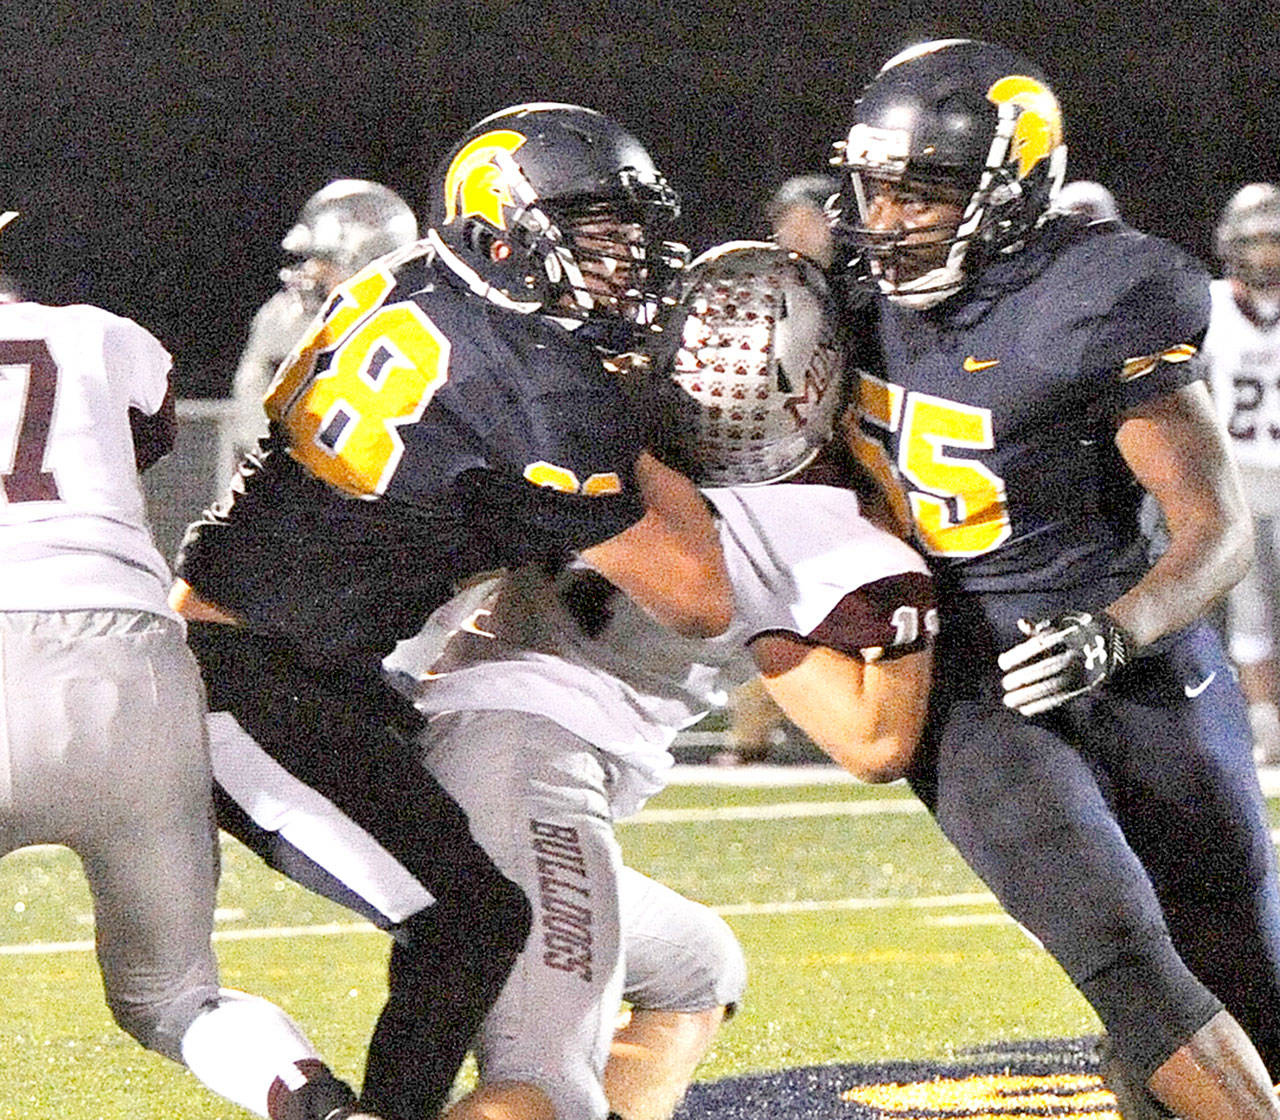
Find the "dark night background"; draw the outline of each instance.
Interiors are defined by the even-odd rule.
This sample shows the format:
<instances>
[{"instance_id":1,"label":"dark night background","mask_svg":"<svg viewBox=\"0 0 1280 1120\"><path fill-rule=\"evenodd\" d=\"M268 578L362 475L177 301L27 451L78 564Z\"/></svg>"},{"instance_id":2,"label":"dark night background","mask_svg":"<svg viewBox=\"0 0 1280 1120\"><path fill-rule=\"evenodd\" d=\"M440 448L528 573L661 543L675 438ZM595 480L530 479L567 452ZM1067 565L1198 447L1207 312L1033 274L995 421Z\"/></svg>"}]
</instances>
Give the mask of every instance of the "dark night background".
<instances>
[{"instance_id":1,"label":"dark night background","mask_svg":"<svg viewBox=\"0 0 1280 1120\"><path fill-rule=\"evenodd\" d=\"M886 56L917 38L963 34L1006 42L1041 63L1064 106L1072 178L1099 178L1112 188L1127 219L1207 257L1216 212L1238 183L1278 176L1280 18L1273 3L1079 2L1074 3L752 2L698 4L676 0L599 3L401 0L125 4L111 0L90 5L0 1L0 208L23 211L0 239L0 267L17 274L33 297L48 302L89 301L134 318L155 332L175 354L180 396L223 396L252 311L276 286L280 238L304 199L332 176L352 175L384 180L425 214L427 176L440 153L479 116L519 100L569 100L608 111L641 137L686 199L684 236L696 251L723 239L763 233L762 206L772 190L789 174L823 169L830 142L842 135L859 88Z\"/></svg>"}]
</instances>

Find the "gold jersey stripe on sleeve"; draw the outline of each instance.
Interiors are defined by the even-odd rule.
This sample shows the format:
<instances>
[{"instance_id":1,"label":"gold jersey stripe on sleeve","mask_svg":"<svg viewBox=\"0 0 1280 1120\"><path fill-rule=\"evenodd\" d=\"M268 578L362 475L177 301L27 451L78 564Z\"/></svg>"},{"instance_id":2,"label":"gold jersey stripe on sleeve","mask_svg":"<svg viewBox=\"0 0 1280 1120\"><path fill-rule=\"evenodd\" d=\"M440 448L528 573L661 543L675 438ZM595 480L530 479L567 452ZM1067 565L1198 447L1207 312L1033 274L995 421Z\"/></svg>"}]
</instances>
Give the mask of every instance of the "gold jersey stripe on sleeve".
<instances>
[{"instance_id":1,"label":"gold jersey stripe on sleeve","mask_svg":"<svg viewBox=\"0 0 1280 1120\"><path fill-rule=\"evenodd\" d=\"M1157 353L1126 359L1123 364L1119 378L1120 382L1128 382L1149 374L1162 361L1176 364L1190 360L1197 352L1197 348L1189 344L1180 344Z\"/></svg>"}]
</instances>

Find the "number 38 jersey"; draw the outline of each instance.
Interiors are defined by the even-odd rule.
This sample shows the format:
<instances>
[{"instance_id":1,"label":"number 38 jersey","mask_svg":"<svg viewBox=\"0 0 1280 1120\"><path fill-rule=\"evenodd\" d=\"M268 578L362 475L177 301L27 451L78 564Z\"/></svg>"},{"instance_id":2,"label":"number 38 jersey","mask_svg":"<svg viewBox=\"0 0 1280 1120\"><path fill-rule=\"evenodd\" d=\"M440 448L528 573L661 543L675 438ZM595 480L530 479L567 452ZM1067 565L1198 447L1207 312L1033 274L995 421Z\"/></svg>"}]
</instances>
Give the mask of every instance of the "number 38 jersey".
<instances>
[{"instance_id":1,"label":"number 38 jersey","mask_svg":"<svg viewBox=\"0 0 1280 1120\"><path fill-rule=\"evenodd\" d=\"M614 536L644 515L633 468L644 444L623 396L588 339L540 315L524 314L492 292L438 238L428 239L376 262L338 287L278 374L264 402L273 427L262 453L246 458L227 500L191 527L178 558L179 574L201 594L260 628L280 629L325 655L377 664L398 639L413 634L459 581L484 571L532 560L555 560Z\"/></svg>"},{"instance_id":2,"label":"number 38 jersey","mask_svg":"<svg viewBox=\"0 0 1280 1120\"><path fill-rule=\"evenodd\" d=\"M858 457L890 487L945 589L974 593L1069 592L1073 607L1103 606L1138 579L1149 563L1138 514L1143 493L1115 447L1114 436L1127 410L1204 376L1197 350L1209 318L1208 281L1197 265L1170 244L1114 222L1086 225L1065 217L1049 224L1031 246L989 268L965 293L922 313L880 302L881 368L865 372L860 383L860 428L855 441Z\"/></svg>"},{"instance_id":3,"label":"number 38 jersey","mask_svg":"<svg viewBox=\"0 0 1280 1120\"><path fill-rule=\"evenodd\" d=\"M52 307L25 302L0 305L0 530L0 610L140 609L167 615L168 568L152 542L135 457L129 410L153 416L165 402L171 358L156 338L131 321L87 305Z\"/></svg>"}]
</instances>

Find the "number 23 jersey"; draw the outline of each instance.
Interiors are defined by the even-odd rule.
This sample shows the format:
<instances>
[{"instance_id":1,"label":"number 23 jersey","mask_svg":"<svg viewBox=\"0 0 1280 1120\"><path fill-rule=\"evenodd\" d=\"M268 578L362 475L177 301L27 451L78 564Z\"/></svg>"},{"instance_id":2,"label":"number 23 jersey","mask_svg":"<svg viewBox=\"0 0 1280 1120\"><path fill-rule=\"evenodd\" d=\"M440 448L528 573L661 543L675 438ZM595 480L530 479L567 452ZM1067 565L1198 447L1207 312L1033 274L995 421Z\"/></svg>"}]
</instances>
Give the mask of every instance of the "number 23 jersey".
<instances>
[{"instance_id":1,"label":"number 23 jersey","mask_svg":"<svg viewBox=\"0 0 1280 1120\"><path fill-rule=\"evenodd\" d=\"M862 373L855 453L888 487L946 589L982 593L1049 591L1071 593L1073 607L1101 606L1137 580L1148 565L1139 514L1142 492L1113 442L1126 411L1204 376L1196 349L1205 332L1209 307L1207 279L1197 265L1172 245L1114 222L1087 225L1065 218L1051 222L1032 245L989 268L965 293L923 313L879 302L880 367Z\"/></svg>"},{"instance_id":2,"label":"number 23 jersey","mask_svg":"<svg viewBox=\"0 0 1280 1120\"><path fill-rule=\"evenodd\" d=\"M189 530L179 558L179 572L199 593L258 627L280 629L327 655L378 661L398 639L414 633L458 581L483 571L532 560L553 560L613 537L644 515L633 468L644 444L623 396L588 340L541 315L525 315L487 299L480 280L437 239L429 239L376 262L340 286L280 370L264 402L273 427L262 454L247 457L227 503L211 510Z\"/></svg>"},{"instance_id":3,"label":"number 23 jersey","mask_svg":"<svg viewBox=\"0 0 1280 1120\"><path fill-rule=\"evenodd\" d=\"M1231 281L1224 279L1211 283L1212 311L1209 330L1204 341L1204 353L1211 370L1211 386L1218 414L1231 441L1251 509L1255 514L1275 517L1280 513L1280 322L1261 323L1243 310L1233 295Z\"/></svg>"}]
</instances>

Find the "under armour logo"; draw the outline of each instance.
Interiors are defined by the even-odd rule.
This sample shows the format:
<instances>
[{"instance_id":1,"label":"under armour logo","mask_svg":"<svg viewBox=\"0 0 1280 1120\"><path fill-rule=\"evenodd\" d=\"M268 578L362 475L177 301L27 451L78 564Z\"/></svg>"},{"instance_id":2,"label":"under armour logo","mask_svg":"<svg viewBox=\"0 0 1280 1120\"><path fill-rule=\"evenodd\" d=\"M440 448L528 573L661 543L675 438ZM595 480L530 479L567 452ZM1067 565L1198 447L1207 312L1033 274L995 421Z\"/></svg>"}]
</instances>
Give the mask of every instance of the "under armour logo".
<instances>
[{"instance_id":1,"label":"under armour logo","mask_svg":"<svg viewBox=\"0 0 1280 1120\"><path fill-rule=\"evenodd\" d=\"M1089 644L1084 647L1082 651L1084 655L1086 668L1092 670L1098 668L1105 668L1107 660L1105 640L1100 634Z\"/></svg>"}]
</instances>

